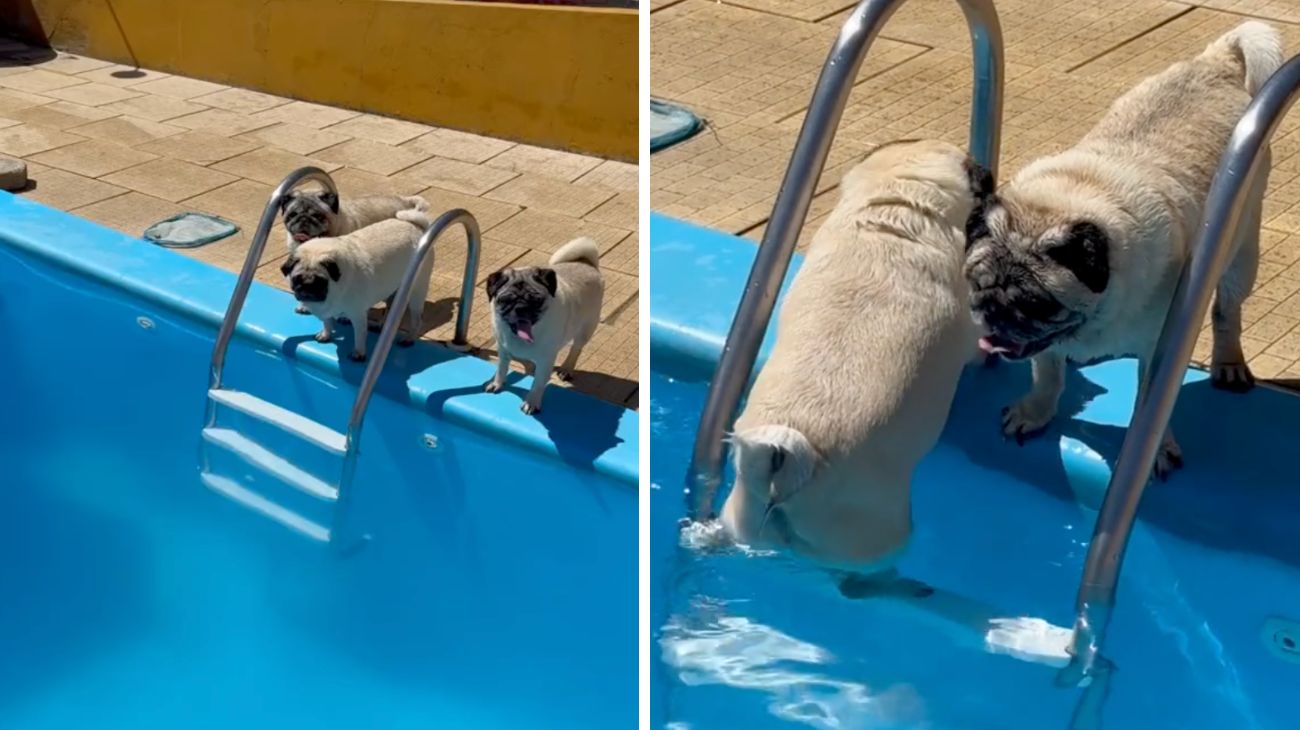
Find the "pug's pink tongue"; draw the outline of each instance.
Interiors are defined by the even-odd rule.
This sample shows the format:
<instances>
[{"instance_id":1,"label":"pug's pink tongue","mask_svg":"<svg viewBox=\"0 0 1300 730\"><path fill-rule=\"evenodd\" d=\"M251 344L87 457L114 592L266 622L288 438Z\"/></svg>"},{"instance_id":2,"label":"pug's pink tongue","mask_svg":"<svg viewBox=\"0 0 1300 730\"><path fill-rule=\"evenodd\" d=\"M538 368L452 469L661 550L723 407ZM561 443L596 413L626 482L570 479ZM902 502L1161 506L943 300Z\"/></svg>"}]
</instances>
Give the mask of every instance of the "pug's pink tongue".
<instances>
[{"instance_id":1,"label":"pug's pink tongue","mask_svg":"<svg viewBox=\"0 0 1300 730\"><path fill-rule=\"evenodd\" d=\"M298 233L293 235L294 240L300 243L305 242L309 240L309 236L304 233Z\"/></svg>"},{"instance_id":2,"label":"pug's pink tongue","mask_svg":"<svg viewBox=\"0 0 1300 730\"><path fill-rule=\"evenodd\" d=\"M981 337L979 340L979 347L984 352L991 355L1006 351L1006 348L1000 348L990 341L988 337Z\"/></svg>"},{"instance_id":3,"label":"pug's pink tongue","mask_svg":"<svg viewBox=\"0 0 1300 730\"><path fill-rule=\"evenodd\" d=\"M533 339L531 331L531 325L523 323L521 323L515 326L514 331L519 338L528 343L533 343Z\"/></svg>"}]
</instances>

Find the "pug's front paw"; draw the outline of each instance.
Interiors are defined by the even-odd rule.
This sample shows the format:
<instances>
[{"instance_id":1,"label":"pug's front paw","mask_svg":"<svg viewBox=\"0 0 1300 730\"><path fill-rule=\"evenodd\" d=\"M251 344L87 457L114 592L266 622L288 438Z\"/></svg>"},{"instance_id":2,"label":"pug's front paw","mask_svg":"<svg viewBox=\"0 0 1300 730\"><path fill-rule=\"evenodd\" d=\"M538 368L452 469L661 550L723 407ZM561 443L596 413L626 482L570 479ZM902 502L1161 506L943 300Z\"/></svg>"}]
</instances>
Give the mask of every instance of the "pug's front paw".
<instances>
[{"instance_id":1,"label":"pug's front paw","mask_svg":"<svg viewBox=\"0 0 1300 730\"><path fill-rule=\"evenodd\" d=\"M332 339L332 334L323 331L318 333L314 337L315 341L322 343L329 343Z\"/></svg>"},{"instance_id":2,"label":"pug's front paw","mask_svg":"<svg viewBox=\"0 0 1300 730\"><path fill-rule=\"evenodd\" d=\"M1219 362L1215 361L1211 366L1212 384L1214 388L1236 393L1241 393L1251 390L1255 384L1255 379L1246 362Z\"/></svg>"},{"instance_id":3,"label":"pug's front paw","mask_svg":"<svg viewBox=\"0 0 1300 730\"><path fill-rule=\"evenodd\" d=\"M521 406L521 411L527 415L533 415L538 414L542 411L540 405L534 405L526 400Z\"/></svg>"},{"instance_id":4,"label":"pug's front paw","mask_svg":"<svg viewBox=\"0 0 1300 730\"><path fill-rule=\"evenodd\" d=\"M302 315L307 315L311 314L310 310L303 304L299 304L295 309L295 313Z\"/></svg>"},{"instance_id":5,"label":"pug's front paw","mask_svg":"<svg viewBox=\"0 0 1300 730\"><path fill-rule=\"evenodd\" d=\"M349 359L355 362L362 362L366 361L367 357L366 353L361 353L354 351L349 354Z\"/></svg>"},{"instance_id":6,"label":"pug's front paw","mask_svg":"<svg viewBox=\"0 0 1300 730\"><path fill-rule=\"evenodd\" d=\"M485 384L484 388L485 392L494 394L500 392L504 387L504 383L493 380Z\"/></svg>"},{"instance_id":7,"label":"pug's front paw","mask_svg":"<svg viewBox=\"0 0 1300 730\"><path fill-rule=\"evenodd\" d=\"M1030 394L1010 406L1002 410L1002 431L1005 437L1014 438L1018 444L1023 444L1025 440L1041 435L1055 415L1055 407L1044 403Z\"/></svg>"}]
</instances>

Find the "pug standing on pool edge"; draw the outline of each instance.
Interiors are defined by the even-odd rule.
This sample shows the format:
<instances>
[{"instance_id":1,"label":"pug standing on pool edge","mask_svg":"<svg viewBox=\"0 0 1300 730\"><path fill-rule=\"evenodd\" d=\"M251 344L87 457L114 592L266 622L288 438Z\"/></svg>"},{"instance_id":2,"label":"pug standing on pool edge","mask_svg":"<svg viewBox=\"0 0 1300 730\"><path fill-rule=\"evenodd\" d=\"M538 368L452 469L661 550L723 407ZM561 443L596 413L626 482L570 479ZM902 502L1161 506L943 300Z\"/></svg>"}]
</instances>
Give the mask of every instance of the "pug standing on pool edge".
<instances>
[{"instance_id":1,"label":"pug standing on pool edge","mask_svg":"<svg viewBox=\"0 0 1300 730\"><path fill-rule=\"evenodd\" d=\"M409 210L427 212L428 202L418 196L397 196L385 195L365 196L341 200L338 195L327 191L306 191L294 190L284 197L280 204L283 222L286 229L286 244L291 256L301 244L320 237L337 237L354 232L368 225L396 217L398 211ZM310 314L310 309L300 304L295 311L301 314Z\"/></svg>"},{"instance_id":2,"label":"pug standing on pool edge","mask_svg":"<svg viewBox=\"0 0 1300 730\"><path fill-rule=\"evenodd\" d=\"M1066 361L1086 363L1114 357L1137 356L1139 368L1138 403L1174 290L1201 222L1208 189L1233 130L1255 92L1282 62L1281 41L1276 29L1252 20L1214 40L1200 55L1146 79L1115 101L1105 116L1075 147L1026 166L971 220L966 274L971 284L971 308L988 333L983 342L985 349L1011 359L1032 358L1033 384L1029 393L1003 411L1002 433L1019 441L1042 432L1054 418L1065 386ZM1213 308L1212 382L1216 388L1234 391L1248 390L1254 382L1241 347L1242 305L1252 288L1258 267L1262 201L1270 169L1266 149L1251 184L1227 266L1217 286ZM1162 479L1182 463L1182 453L1168 429L1154 463L1154 475Z\"/></svg>"},{"instance_id":3,"label":"pug standing on pool edge","mask_svg":"<svg viewBox=\"0 0 1300 730\"><path fill-rule=\"evenodd\" d=\"M354 323L354 345L350 358L355 361L366 360L366 315L371 306L394 295L400 286L419 239L430 223L427 214L414 210L405 210L397 213L395 218L384 220L343 236L315 238L299 246L284 262L280 270L289 280L294 297L324 323L315 340L323 343L332 340L334 323L345 315ZM413 285L408 310L410 325L409 335L398 342L408 347L420 332L422 316L429 286L434 257L430 254L424 263Z\"/></svg>"},{"instance_id":4,"label":"pug standing on pool edge","mask_svg":"<svg viewBox=\"0 0 1300 730\"><path fill-rule=\"evenodd\" d=\"M499 352L496 375L485 387L486 392L495 393L505 388L512 358L534 363L533 383L521 409L526 415L540 412L544 393L560 350L567 344L569 351L559 373L561 379L570 380L577 360L599 324L605 283L599 268L600 253L595 241L589 238L580 238L566 244L551 256L548 267L506 268L490 275L485 283L492 310L492 325Z\"/></svg>"}]
</instances>

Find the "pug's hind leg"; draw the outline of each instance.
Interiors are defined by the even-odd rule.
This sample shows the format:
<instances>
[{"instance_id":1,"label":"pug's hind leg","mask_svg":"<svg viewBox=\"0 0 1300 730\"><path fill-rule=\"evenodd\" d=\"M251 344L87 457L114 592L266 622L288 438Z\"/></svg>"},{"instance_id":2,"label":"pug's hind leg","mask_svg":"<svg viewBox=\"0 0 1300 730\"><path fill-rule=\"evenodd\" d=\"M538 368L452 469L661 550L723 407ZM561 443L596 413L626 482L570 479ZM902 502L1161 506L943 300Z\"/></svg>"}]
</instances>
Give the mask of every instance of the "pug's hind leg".
<instances>
[{"instance_id":1,"label":"pug's hind leg","mask_svg":"<svg viewBox=\"0 0 1300 730\"><path fill-rule=\"evenodd\" d=\"M1257 274L1259 257L1263 195L1267 182L1269 160L1265 158L1260 166L1237 230L1236 250L1217 286L1211 312L1213 339L1211 362L1211 384L1216 388L1233 392L1245 392L1253 387L1255 380L1249 368L1241 343L1242 327L1242 307L1254 284Z\"/></svg>"},{"instance_id":2,"label":"pug's hind leg","mask_svg":"<svg viewBox=\"0 0 1300 730\"><path fill-rule=\"evenodd\" d=\"M368 329L364 324L367 320L367 312L363 309L361 312L349 312L349 318L353 324L353 349L349 356L352 361L361 362L367 360L367 339ZM360 327L355 323L363 323Z\"/></svg>"},{"instance_id":3,"label":"pug's hind leg","mask_svg":"<svg viewBox=\"0 0 1300 730\"><path fill-rule=\"evenodd\" d=\"M1005 436L1014 438L1020 444L1042 432L1056 415L1060 397L1064 389L1066 361L1064 356L1050 352L1044 352L1032 357L1032 384L1030 392L1015 403L1002 410L1002 431Z\"/></svg>"}]
</instances>

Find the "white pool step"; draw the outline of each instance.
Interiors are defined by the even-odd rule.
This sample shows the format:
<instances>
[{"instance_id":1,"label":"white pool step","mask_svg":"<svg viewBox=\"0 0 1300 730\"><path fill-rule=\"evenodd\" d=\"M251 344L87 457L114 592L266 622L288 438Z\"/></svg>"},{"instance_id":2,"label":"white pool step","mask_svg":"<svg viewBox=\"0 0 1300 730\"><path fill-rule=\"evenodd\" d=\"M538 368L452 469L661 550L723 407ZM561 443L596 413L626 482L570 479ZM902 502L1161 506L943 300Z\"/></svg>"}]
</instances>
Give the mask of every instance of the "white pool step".
<instances>
[{"instance_id":1,"label":"white pool step","mask_svg":"<svg viewBox=\"0 0 1300 730\"><path fill-rule=\"evenodd\" d=\"M213 389L208 391L208 397L214 401L281 428L338 455L343 455L346 450L346 438L343 434L304 416L244 392L225 389Z\"/></svg>"},{"instance_id":2,"label":"white pool step","mask_svg":"<svg viewBox=\"0 0 1300 730\"><path fill-rule=\"evenodd\" d=\"M228 498L316 541L329 542L330 536L329 529L261 496L245 488L229 478L209 473L201 473L201 479L206 486Z\"/></svg>"},{"instance_id":3,"label":"white pool step","mask_svg":"<svg viewBox=\"0 0 1300 730\"><path fill-rule=\"evenodd\" d=\"M202 430L202 437L210 443L219 446L236 455L248 464L268 473L287 484L321 500L332 502L337 500L338 492L337 488L314 476L237 431L225 428L209 427Z\"/></svg>"}]
</instances>

